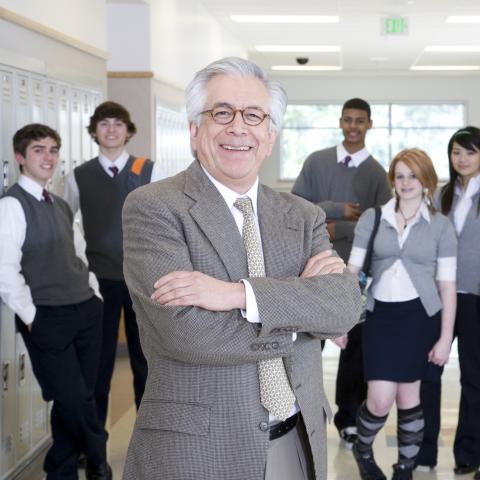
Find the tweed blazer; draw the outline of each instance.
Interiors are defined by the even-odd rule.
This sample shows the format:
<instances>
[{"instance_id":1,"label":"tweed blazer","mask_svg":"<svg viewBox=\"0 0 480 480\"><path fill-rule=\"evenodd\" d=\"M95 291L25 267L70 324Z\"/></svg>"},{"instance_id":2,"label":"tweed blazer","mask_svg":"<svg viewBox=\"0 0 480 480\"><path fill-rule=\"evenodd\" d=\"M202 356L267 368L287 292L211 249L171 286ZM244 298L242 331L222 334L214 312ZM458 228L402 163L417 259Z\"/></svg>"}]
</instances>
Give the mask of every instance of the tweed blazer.
<instances>
[{"instance_id":1,"label":"tweed blazer","mask_svg":"<svg viewBox=\"0 0 480 480\"><path fill-rule=\"evenodd\" d=\"M136 311L142 345L148 364L148 379L128 451L124 475L125 480L263 480L268 446L268 413L260 404L257 364L259 360L281 356L304 418L314 459L317 479L324 480L326 475L325 417L331 414L322 386L322 360L320 339L341 334L352 328L359 318L359 295L356 277L347 272L304 279L298 278L308 259L314 254L331 247L325 225L325 215L319 208L293 195L277 193L264 186L259 186L258 209L267 278L249 278L254 291L262 325L246 322L239 310L215 312L196 307L167 307L150 300L154 282L166 273L178 270L199 271L224 281L233 282L248 278L247 260L243 241L230 211L220 194L195 160L187 170L173 177L139 188L129 195L123 210L124 247L124 273ZM292 341L292 332L297 332L297 341Z\"/></svg>"}]
</instances>

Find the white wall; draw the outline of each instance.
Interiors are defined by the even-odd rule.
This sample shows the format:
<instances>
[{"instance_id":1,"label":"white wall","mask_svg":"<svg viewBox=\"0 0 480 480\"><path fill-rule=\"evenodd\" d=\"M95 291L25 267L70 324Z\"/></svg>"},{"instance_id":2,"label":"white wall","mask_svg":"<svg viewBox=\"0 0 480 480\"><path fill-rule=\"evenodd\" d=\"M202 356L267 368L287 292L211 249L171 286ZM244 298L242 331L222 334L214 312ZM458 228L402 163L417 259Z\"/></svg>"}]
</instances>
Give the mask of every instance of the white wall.
<instances>
[{"instance_id":1,"label":"white wall","mask_svg":"<svg viewBox=\"0 0 480 480\"><path fill-rule=\"evenodd\" d=\"M327 102L342 103L346 100L353 97L360 97L372 103L402 101L407 102L435 102L448 101L463 102L466 106L467 124L480 125L480 76L450 75L437 75L427 74L415 76L336 76L332 75L318 76L276 76L286 90L289 98L289 103L323 103ZM291 183L285 182L279 183L279 151L278 140L271 157L263 165L261 178L262 182L279 189L287 190L291 189Z\"/></svg>"},{"instance_id":2,"label":"white wall","mask_svg":"<svg viewBox=\"0 0 480 480\"><path fill-rule=\"evenodd\" d=\"M101 50L106 50L106 32L105 28L106 20L106 9L105 0L84 0L80 1L64 0L0 0L0 7L3 7L15 13L42 24Z\"/></svg>"},{"instance_id":3,"label":"white wall","mask_svg":"<svg viewBox=\"0 0 480 480\"><path fill-rule=\"evenodd\" d=\"M134 4L114 3L109 3L107 6L107 45L110 57L107 63L107 69L110 71L151 71L150 23L150 9L148 5L139 3Z\"/></svg>"},{"instance_id":4,"label":"white wall","mask_svg":"<svg viewBox=\"0 0 480 480\"><path fill-rule=\"evenodd\" d=\"M150 4L151 14L151 27L152 69L155 73L155 77L167 83L184 88L192 78L195 72L212 61L225 56L246 56L246 53L236 39L223 29L205 8L195 0L151 0Z\"/></svg>"}]
</instances>

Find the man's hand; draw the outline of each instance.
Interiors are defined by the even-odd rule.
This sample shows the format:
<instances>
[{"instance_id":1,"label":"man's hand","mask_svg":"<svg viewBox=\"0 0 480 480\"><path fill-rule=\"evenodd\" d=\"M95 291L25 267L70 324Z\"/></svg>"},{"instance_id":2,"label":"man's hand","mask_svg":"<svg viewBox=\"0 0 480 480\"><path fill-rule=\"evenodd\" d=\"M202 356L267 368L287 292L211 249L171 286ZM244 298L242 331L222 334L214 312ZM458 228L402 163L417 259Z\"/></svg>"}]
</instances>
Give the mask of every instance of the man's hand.
<instances>
[{"instance_id":1,"label":"man's hand","mask_svg":"<svg viewBox=\"0 0 480 480\"><path fill-rule=\"evenodd\" d=\"M342 335L342 336L334 338L331 339L333 343L334 343L343 350L345 349L348 343L348 335L346 334Z\"/></svg>"},{"instance_id":2,"label":"man's hand","mask_svg":"<svg viewBox=\"0 0 480 480\"><path fill-rule=\"evenodd\" d=\"M346 266L341 258L333 255L331 250L326 250L315 255L308 260L303 272L300 276L302 278L309 278L315 276L336 273L341 273L345 270Z\"/></svg>"},{"instance_id":3,"label":"man's hand","mask_svg":"<svg viewBox=\"0 0 480 480\"><path fill-rule=\"evenodd\" d=\"M225 282L214 278L197 271L174 271L160 278L154 285L155 290L150 298L163 305L174 306L194 306L203 308L212 311L229 311L235 309L246 309L245 287L242 282L236 283Z\"/></svg>"},{"instance_id":4,"label":"man's hand","mask_svg":"<svg viewBox=\"0 0 480 480\"><path fill-rule=\"evenodd\" d=\"M359 203L346 202L344 205L344 219L348 220L357 221L361 213Z\"/></svg>"},{"instance_id":5,"label":"man's hand","mask_svg":"<svg viewBox=\"0 0 480 480\"><path fill-rule=\"evenodd\" d=\"M32 323L31 323L27 325L28 332L31 333L32 329Z\"/></svg>"}]
</instances>

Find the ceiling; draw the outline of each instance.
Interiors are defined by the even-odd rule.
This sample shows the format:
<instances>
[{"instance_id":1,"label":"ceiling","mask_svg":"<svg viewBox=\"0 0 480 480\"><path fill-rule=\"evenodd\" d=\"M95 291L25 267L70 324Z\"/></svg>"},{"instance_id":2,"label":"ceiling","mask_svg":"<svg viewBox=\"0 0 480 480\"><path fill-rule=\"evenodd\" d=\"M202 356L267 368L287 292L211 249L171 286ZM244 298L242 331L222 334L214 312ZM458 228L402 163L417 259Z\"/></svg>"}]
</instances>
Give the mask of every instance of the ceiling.
<instances>
[{"instance_id":1,"label":"ceiling","mask_svg":"<svg viewBox=\"0 0 480 480\"><path fill-rule=\"evenodd\" d=\"M249 57L268 70L274 65L297 65L296 57L308 57L307 66L335 66L341 68L340 75L381 73L416 74L410 67L467 65L480 68L480 51L467 53L452 53L424 52L425 47L433 45L475 45L480 47L480 24L454 24L445 22L446 17L452 15L480 16L480 0L258 0L200 0L209 11L236 39L247 51ZM236 23L229 17L233 14L306 15L335 15L339 17L339 23L323 24L296 24ZM319 45L340 46L340 52L318 53L295 52L291 53L268 53L255 51L255 45L287 45ZM394 16L406 17L408 21L408 33L403 35L385 35L381 33L381 18ZM460 73L480 75L480 71Z\"/></svg>"}]
</instances>

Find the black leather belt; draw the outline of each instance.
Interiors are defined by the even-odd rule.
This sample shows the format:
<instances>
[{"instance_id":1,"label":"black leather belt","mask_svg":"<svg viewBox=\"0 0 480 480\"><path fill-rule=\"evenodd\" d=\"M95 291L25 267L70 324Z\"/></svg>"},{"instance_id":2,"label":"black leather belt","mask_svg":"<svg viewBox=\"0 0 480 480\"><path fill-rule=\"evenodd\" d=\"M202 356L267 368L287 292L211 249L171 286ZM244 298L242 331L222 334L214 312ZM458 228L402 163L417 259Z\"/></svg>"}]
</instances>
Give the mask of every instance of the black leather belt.
<instances>
[{"instance_id":1,"label":"black leather belt","mask_svg":"<svg viewBox=\"0 0 480 480\"><path fill-rule=\"evenodd\" d=\"M300 415L298 411L297 413L288 418L284 421L270 426L269 431L269 440L274 440L280 438L294 428L295 428L298 422Z\"/></svg>"}]
</instances>

